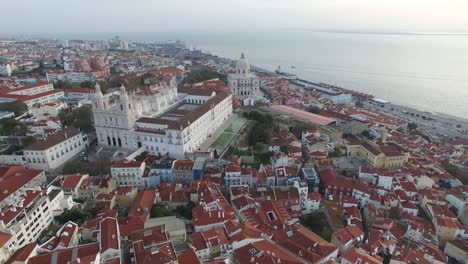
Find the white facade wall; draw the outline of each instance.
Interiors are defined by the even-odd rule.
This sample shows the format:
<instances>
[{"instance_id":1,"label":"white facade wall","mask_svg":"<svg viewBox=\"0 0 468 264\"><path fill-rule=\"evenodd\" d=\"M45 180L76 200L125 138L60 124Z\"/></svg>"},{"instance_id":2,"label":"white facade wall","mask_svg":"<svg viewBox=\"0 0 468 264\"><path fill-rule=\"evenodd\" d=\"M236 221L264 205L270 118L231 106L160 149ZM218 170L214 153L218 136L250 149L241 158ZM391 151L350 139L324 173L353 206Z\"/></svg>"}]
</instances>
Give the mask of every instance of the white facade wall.
<instances>
[{"instance_id":1,"label":"white facade wall","mask_svg":"<svg viewBox=\"0 0 468 264\"><path fill-rule=\"evenodd\" d=\"M116 180L117 185L122 186L132 186L140 189L145 187L145 183L143 179L143 176L145 168L145 164L146 163L142 162L140 167L112 167L111 169L111 173L112 177Z\"/></svg>"},{"instance_id":2,"label":"white facade wall","mask_svg":"<svg viewBox=\"0 0 468 264\"><path fill-rule=\"evenodd\" d=\"M24 155L18 155L12 154L14 155L0 155L0 164L5 165L15 165L26 166L27 164L26 160Z\"/></svg>"},{"instance_id":3,"label":"white facade wall","mask_svg":"<svg viewBox=\"0 0 468 264\"><path fill-rule=\"evenodd\" d=\"M225 175L225 183L227 187L232 186L241 185L241 172L239 171L237 172L226 172Z\"/></svg>"},{"instance_id":4,"label":"white facade wall","mask_svg":"<svg viewBox=\"0 0 468 264\"><path fill-rule=\"evenodd\" d=\"M81 133L69 138L62 142L45 150L28 150L24 151L24 154L29 167L32 168L47 171L53 170L59 167L83 151L84 151L88 143L87 138L84 134Z\"/></svg>"},{"instance_id":5,"label":"white facade wall","mask_svg":"<svg viewBox=\"0 0 468 264\"><path fill-rule=\"evenodd\" d=\"M22 89L20 88L16 91L14 90L10 92L9 93L9 94L22 95L30 95L28 96L34 95L45 92L53 90L54 88L52 83L47 83L47 84L36 86L26 89Z\"/></svg>"},{"instance_id":6,"label":"white facade wall","mask_svg":"<svg viewBox=\"0 0 468 264\"><path fill-rule=\"evenodd\" d=\"M12 243L8 245L10 250L14 251L20 248L29 243L37 240L43 230L44 230L52 223L53 219L52 212L49 199L47 196L43 196L32 205L31 209L23 212L24 216L21 220L14 222L8 226L2 226L1 231L13 235Z\"/></svg>"},{"instance_id":7,"label":"white facade wall","mask_svg":"<svg viewBox=\"0 0 468 264\"><path fill-rule=\"evenodd\" d=\"M24 102L28 107L29 108L33 107L33 105L38 104L44 104L53 103L57 101L61 98L64 97L64 92L62 91L56 91L54 93L39 97L29 100L28 100Z\"/></svg>"}]
</instances>

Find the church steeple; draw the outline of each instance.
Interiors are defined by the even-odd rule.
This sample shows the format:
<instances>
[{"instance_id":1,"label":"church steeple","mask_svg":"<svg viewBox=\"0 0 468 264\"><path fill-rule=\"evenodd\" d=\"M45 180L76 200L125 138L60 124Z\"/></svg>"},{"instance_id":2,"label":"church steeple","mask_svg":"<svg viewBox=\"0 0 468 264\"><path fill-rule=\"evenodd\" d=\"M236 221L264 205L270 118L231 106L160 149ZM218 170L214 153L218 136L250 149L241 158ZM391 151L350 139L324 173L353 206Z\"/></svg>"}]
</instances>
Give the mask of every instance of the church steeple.
<instances>
[{"instance_id":1,"label":"church steeple","mask_svg":"<svg viewBox=\"0 0 468 264\"><path fill-rule=\"evenodd\" d=\"M102 92L98 83L96 81L95 88L95 93L97 94L101 94L102 96Z\"/></svg>"},{"instance_id":2,"label":"church steeple","mask_svg":"<svg viewBox=\"0 0 468 264\"><path fill-rule=\"evenodd\" d=\"M120 88L120 100L123 101L128 102L129 100L128 94L127 94L125 86L122 84Z\"/></svg>"},{"instance_id":3,"label":"church steeple","mask_svg":"<svg viewBox=\"0 0 468 264\"><path fill-rule=\"evenodd\" d=\"M96 83L95 86L95 92L94 101L95 99L94 107L97 109L104 109L104 105L105 107L103 100L104 96L103 96L102 92L98 83Z\"/></svg>"}]
</instances>

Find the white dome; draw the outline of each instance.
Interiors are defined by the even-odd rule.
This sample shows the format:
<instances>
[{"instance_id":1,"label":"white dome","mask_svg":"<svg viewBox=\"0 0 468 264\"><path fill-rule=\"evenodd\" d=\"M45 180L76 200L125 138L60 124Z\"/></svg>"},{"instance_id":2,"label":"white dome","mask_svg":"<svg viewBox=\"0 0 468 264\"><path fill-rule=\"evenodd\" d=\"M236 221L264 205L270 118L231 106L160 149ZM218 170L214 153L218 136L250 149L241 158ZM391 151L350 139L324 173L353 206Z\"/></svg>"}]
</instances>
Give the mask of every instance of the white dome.
<instances>
[{"instance_id":1,"label":"white dome","mask_svg":"<svg viewBox=\"0 0 468 264\"><path fill-rule=\"evenodd\" d=\"M244 54L245 53L242 53L240 59L237 61L236 66L236 72L239 74L246 74L250 73L250 65L247 60Z\"/></svg>"}]
</instances>

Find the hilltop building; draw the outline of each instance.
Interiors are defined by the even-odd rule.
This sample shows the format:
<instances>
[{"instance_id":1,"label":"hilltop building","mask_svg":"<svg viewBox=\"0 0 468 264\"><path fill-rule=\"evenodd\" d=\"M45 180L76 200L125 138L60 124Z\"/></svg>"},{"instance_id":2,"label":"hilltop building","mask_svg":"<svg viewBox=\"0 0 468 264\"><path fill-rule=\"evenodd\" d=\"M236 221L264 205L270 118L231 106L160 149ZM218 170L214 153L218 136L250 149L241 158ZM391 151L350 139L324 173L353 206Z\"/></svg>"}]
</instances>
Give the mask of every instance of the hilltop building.
<instances>
[{"instance_id":1,"label":"hilltop building","mask_svg":"<svg viewBox=\"0 0 468 264\"><path fill-rule=\"evenodd\" d=\"M182 88L178 93L175 77L169 81L165 81L156 86L129 93L123 85L118 91L103 95L98 84L96 87L93 102L93 113L97 137L99 145L120 147L125 149L134 150L142 148L146 151L153 154L168 154L176 158L184 158L186 153L191 153L198 150L200 146L232 113L232 96L227 89L213 89L209 86L199 85Z\"/></svg>"},{"instance_id":2,"label":"hilltop building","mask_svg":"<svg viewBox=\"0 0 468 264\"><path fill-rule=\"evenodd\" d=\"M231 92L235 95L245 98L245 97L261 95L260 90L260 80L255 74L251 72L250 66L243 52L240 58L236 64L236 72L228 75L228 85L231 90Z\"/></svg>"}]
</instances>

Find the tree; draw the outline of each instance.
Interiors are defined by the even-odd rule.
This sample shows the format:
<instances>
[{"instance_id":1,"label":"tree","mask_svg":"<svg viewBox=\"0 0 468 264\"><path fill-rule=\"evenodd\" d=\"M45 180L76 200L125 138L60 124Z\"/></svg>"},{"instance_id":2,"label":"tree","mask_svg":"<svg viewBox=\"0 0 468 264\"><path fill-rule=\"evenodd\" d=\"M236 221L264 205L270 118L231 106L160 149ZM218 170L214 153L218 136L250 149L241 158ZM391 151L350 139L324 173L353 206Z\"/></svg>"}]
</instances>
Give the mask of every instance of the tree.
<instances>
[{"instance_id":1,"label":"tree","mask_svg":"<svg viewBox=\"0 0 468 264\"><path fill-rule=\"evenodd\" d=\"M90 106L81 106L81 107L74 109L70 111L70 109L65 109L61 111L58 116L63 126L72 126L80 129L86 132L90 132L94 129L92 119L92 112Z\"/></svg>"},{"instance_id":2,"label":"tree","mask_svg":"<svg viewBox=\"0 0 468 264\"><path fill-rule=\"evenodd\" d=\"M285 153L288 154L290 149L290 146L286 144L285 145L281 145L280 147L280 151Z\"/></svg>"},{"instance_id":3,"label":"tree","mask_svg":"<svg viewBox=\"0 0 468 264\"><path fill-rule=\"evenodd\" d=\"M90 173L92 175L101 175L99 176L110 174L110 168L112 164L110 158L106 157L98 157L95 162L93 167L92 165Z\"/></svg>"},{"instance_id":4,"label":"tree","mask_svg":"<svg viewBox=\"0 0 468 264\"><path fill-rule=\"evenodd\" d=\"M35 137L31 136L26 136L26 137L22 139L22 143L23 147L25 147L32 144L38 140Z\"/></svg>"},{"instance_id":5,"label":"tree","mask_svg":"<svg viewBox=\"0 0 468 264\"><path fill-rule=\"evenodd\" d=\"M62 173L66 175L70 174L74 174L78 173L83 174L88 174L89 172L89 168L88 164L82 161L78 160L71 160L67 162L66 162L63 168L62 169Z\"/></svg>"},{"instance_id":6,"label":"tree","mask_svg":"<svg viewBox=\"0 0 468 264\"><path fill-rule=\"evenodd\" d=\"M28 109L28 106L24 103L20 101L12 101L14 102L10 102L2 103L0 105L0 111L5 112L14 112L16 117L17 116L24 114Z\"/></svg>"},{"instance_id":7,"label":"tree","mask_svg":"<svg viewBox=\"0 0 468 264\"><path fill-rule=\"evenodd\" d=\"M73 87L72 83L68 81L56 80L58 81L54 82L54 88L57 89L69 89Z\"/></svg>"},{"instance_id":8,"label":"tree","mask_svg":"<svg viewBox=\"0 0 468 264\"><path fill-rule=\"evenodd\" d=\"M89 88L94 86L92 82L90 81L84 81L80 83L80 87L85 88Z\"/></svg>"},{"instance_id":9,"label":"tree","mask_svg":"<svg viewBox=\"0 0 468 264\"><path fill-rule=\"evenodd\" d=\"M195 208L196 204L191 201L189 201L185 206L181 205L176 207L176 208L174 211L176 214L181 216L184 218L192 220L192 212L193 208Z\"/></svg>"},{"instance_id":10,"label":"tree","mask_svg":"<svg viewBox=\"0 0 468 264\"><path fill-rule=\"evenodd\" d=\"M11 117L12 118L8 118L0 119L0 135L9 136L21 136L25 135L27 131L27 127L23 124L18 122L15 118Z\"/></svg>"},{"instance_id":11,"label":"tree","mask_svg":"<svg viewBox=\"0 0 468 264\"><path fill-rule=\"evenodd\" d=\"M360 100L359 100L355 102L355 106L359 108L363 108L364 106L363 102Z\"/></svg>"},{"instance_id":12,"label":"tree","mask_svg":"<svg viewBox=\"0 0 468 264\"><path fill-rule=\"evenodd\" d=\"M79 225L83 224L86 220L90 218L90 215L82 210L76 207L70 210L65 210L62 214L55 217L55 220L61 224L64 224L68 222L68 221L72 221L78 224Z\"/></svg>"},{"instance_id":13,"label":"tree","mask_svg":"<svg viewBox=\"0 0 468 264\"><path fill-rule=\"evenodd\" d=\"M310 106L308 110L310 113L318 114L322 111L321 110L319 107L315 106Z\"/></svg>"},{"instance_id":14,"label":"tree","mask_svg":"<svg viewBox=\"0 0 468 264\"><path fill-rule=\"evenodd\" d=\"M197 69L199 70L194 70L187 74L187 75L182 82L182 84L192 84L197 83L208 80L217 78L222 81L226 84L227 82L227 76L218 72L207 69Z\"/></svg>"},{"instance_id":15,"label":"tree","mask_svg":"<svg viewBox=\"0 0 468 264\"><path fill-rule=\"evenodd\" d=\"M162 205L160 204L153 204L152 209L151 207L150 217L153 218L169 216L173 215L172 214L169 210Z\"/></svg>"},{"instance_id":16,"label":"tree","mask_svg":"<svg viewBox=\"0 0 468 264\"><path fill-rule=\"evenodd\" d=\"M302 123L298 123L293 126L289 127L289 131L294 134L297 138L301 138L302 136L303 131L305 131L316 127L310 124Z\"/></svg>"},{"instance_id":17,"label":"tree","mask_svg":"<svg viewBox=\"0 0 468 264\"><path fill-rule=\"evenodd\" d=\"M416 123L412 122L408 124L408 129L411 131L416 130L418 126L417 125Z\"/></svg>"}]
</instances>

